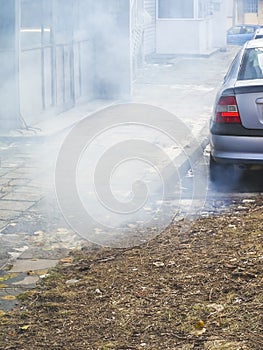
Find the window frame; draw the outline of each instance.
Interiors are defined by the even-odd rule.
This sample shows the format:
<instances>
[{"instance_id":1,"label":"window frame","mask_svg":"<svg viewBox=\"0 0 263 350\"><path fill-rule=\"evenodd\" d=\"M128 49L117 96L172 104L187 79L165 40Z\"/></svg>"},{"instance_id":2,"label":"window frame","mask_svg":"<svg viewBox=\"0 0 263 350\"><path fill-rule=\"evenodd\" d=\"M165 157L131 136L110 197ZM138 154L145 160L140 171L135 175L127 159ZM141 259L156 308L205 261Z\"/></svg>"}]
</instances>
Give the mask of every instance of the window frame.
<instances>
[{"instance_id":1,"label":"window frame","mask_svg":"<svg viewBox=\"0 0 263 350\"><path fill-rule=\"evenodd\" d=\"M244 13L258 13L258 0L245 0L244 3Z\"/></svg>"},{"instance_id":2,"label":"window frame","mask_svg":"<svg viewBox=\"0 0 263 350\"><path fill-rule=\"evenodd\" d=\"M191 17L160 17L159 12L159 5L161 0L157 0L156 3L156 19L159 20L164 21L171 20L175 21L174 20L180 21L181 20L187 21L191 20L190 21L198 19L198 8L199 0L192 0L193 2L193 16Z\"/></svg>"}]
</instances>

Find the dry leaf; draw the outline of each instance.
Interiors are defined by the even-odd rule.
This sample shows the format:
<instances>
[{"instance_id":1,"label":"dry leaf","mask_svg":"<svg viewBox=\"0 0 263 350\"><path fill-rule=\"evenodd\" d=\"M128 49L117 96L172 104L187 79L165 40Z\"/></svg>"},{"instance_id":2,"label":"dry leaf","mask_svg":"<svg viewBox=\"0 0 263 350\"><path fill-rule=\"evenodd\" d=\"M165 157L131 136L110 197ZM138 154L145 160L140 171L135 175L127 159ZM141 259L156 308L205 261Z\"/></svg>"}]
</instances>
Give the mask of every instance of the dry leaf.
<instances>
[{"instance_id":1,"label":"dry leaf","mask_svg":"<svg viewBox=\"0 0 263 350\"><path fill-rule=\"evenodd\" d=\"M4 295L6 296L2 296L0 299L5 300L14 300L17 298L13 295Z\"/></svg>"},{"instance_id":2,"label":"dry leaf","mask_svg":"<svg viewBox=\"0 0 263 350\"><path fill-rule=\"evenodd\" d=\"M48 273L48 269L44 269L42 270L31 270L27 272L27 275L31 276L38 275L38 276L41 275L46 275Z\"/></svg>"},{"instance_id":3,"label":"dry leaf","mask_svg":"<svg viewBox=\"0 0 263 350\"><path fill-rule=\"evenodd\" d=\"M4 317L2 316L6 315L6 312L2 310L0 310L0 317Z\"/></svg>"},{"instance_id":4,"label":"dry leaf","mask_svg":"<svg viewBox=\"0 0 263 350\"><path fill-rule=\"evenodd\" d=\"M195 323L194 327L196 328L194 329L200 330L204 328L205 326L205 324L203 320L199 320L199 321Z\"/></svg>"},{"instance_id":5,"label":"dry leaf","mask_svg":"<svg viewBox=\"0 0 263 350\"><path fill-rule=\"evenodd\" d=\"M66 282L65 281L66 285L75 285L80 281L77 279L72 279L68 280Z\"/></svg>"},{"instance_id":6,"label":"dry leaf","mask_svg":"<svg viewBox=\"0 0 263 350\"><path fill-rule=\"evenodd\" d=\"M74 259L71 257L65 257L67 258L63 258L59 260L61 263L72 263Z\"/></svg>"},{"instance_id":7,"label":"dry leaf","mask_svg":"<svg viewBox=\"0 0 263 350\"><path fill-rule=\"evenodd\" d=\"M208 307L214 309L216 313L217 312L220 312L224 310L224 306L220 304L213 303L209 305L208 306Z\"/></svg>"},{"instance_id":8,"label":"dry leaf","mask_svg":"<svg viewBox=\"0 0 263 350\"><path fill-rule=\"evenodd\" d=\"M205 323L203 320L200 320L194 324L194 328L196 328L190 333L197 336L201 335L206 332Z\"/></svg>"},{"instance_id":9,"label":"dry leaf","mask_svg":"<svg viewBox=\"0 0 263 350\"><path fill-rule=\"evenodd\" d=\"M192 332L192 334L197 336L201 335L206 332L206 328L201 328L203 329L197 329Z\"/></svg>"},{"instance_id":10,"label":"dry leaf","mask_svg":"<svg viewBox=\"0 0 263 350\"><path fill-rule=\"evenodd\" d=\"M157 267L163 267L166 265L162 262L160 262L156 261L158 262L153 262L153 265Z\"/></svg>"}]
</instances>

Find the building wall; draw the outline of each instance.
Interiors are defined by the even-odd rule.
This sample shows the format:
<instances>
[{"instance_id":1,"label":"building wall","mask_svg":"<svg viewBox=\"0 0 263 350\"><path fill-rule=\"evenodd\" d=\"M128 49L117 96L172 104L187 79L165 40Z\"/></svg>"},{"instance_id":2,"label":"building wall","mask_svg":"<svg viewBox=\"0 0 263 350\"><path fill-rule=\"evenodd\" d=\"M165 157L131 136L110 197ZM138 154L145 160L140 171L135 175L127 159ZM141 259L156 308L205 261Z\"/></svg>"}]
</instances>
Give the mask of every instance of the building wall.
<instances>
[{"instance_id":1,"label":"building wall","mask_svg":"<svg viewBox=\"0 0 263 350\"><path fill-rule=\"evenodd\" d=\"M172 20L166 19L168 20L157 20L156 27L157 39L157 43L156 52L160 54L199 54L207 52L209 49L209 44L207 36L207 28L209 24L206 20Z\"/></svg>"},{"instance_id":2,"label":"building wall","mask_svg":"<svg viewBox=\"0 0 263 350\"><path fill-rule=\"evenodd\" d=\"M42 113L57 113L73 106L76 99L74 88L74 83L77 78L74 74L73 40L73 33L74 29L72 20L73 6L73 1L69 0L66 5L61 9L59 1L45 0L45 10L41 1L35 2L27 0L20 0L20 11L21 21L20 26L17 30L19 34L20 47L19 58L19 70L20 110L24 118L28 124L34 124L42 117ZM63 15L64 21L59 17Z\"/></svg>"},{"instance_id":3,"label":"building wall","mask_svg":"<svg viewBox=\"0 0 263 350\"><path fill-rule=\"evenodd\" d=\"M235 13L234 4L234 0L229 0L227 3L227 29L231 27L236 23L234 23L235 21Z\"/></svg>"},{"instance_id":4,"label":"building wall","mask_svg":"<svg viewBox=\"0 0 263 350\"><path fill-rule=\"evenodd\" d=\"M131 87L131 67L130 0L101 0L97 1L89 0L0 0L1 9L0 18L0 79L6 83L0 86L0 129L7 128L23 127L25 122L29 125L33 125L50 115L54 116L61 112L73 107L82 102L99 98L116 99L126 98L130 95Z\"/></svg>"},{"instance_id":5,"label":"building wall","mask_svg":"<svg viewBox=\"0 0 263 350\"><path fill-rule=\"evenodd\" d=\"M19 108L19 90L18 86L19 78L19 57L18 53L19 43L17 34L15 29L18 25L18 18L14 15L18 9L16 0L0 0L0 61L0 130L13 128L18 125L22 127Z\"/></svg>"},{"instance_id":6,"label":"building wall","mask_svg":"<svg viewBox=\"0 0 263 350\"><path fill-rule=\"evenodd\" d=\"M156 20L156 0L145 0L144 3L144 9L148 18L144 31L144 55L146 56L150 54L155 53L156 47L156 24L155 26Z\"/></svg>"},{"instance_id":7,"label":"building wall","mask_svg":"<svg viewBox=\"0 0 263 350\"><path fill-rule=\"evenodd\" d=\"M258 15L257 13L244 13L244 23L249 24L259 24L259 20Z\"/></svg>"},{"instance_id":8,"label":"building wall","mask_svg":"<svg viewBox=\"0 0 263 350\"><path fill-rule=\"evenodd\" d=\"M263 25L263 0L260 0L258 4L258 23L261 25Z\"/></svg>"},{"instance_id":9,"label":"building wall","mask_svg":"<svg viewBox=\"0 0 263 350\"><path fill-rule=\"evenodd\" d=\"M180 6L170 10L169 6L172 6L173 2L167 2L167 7L159 7L163 14L159 16L157 10L156 28L156 53L161 54L206 54L213 51L216 48L220 48L225 47L226 43L227 15L227 0L208 2L210 1L193 0L192 2L188 1L186 7L186 3L182 2ZM158 10L158 0L157 1L157 8Z\"/></svg>"},{"instance_id":10,"label":"building wall","mask_svg":"<svg viewBox=\"0 0 263 350\"><path fill-rule=\"evenodd\" d=\"M258 11L257 13L249 12L245 12L245 8L244 4L245 0L236 0L234 1L235 11L235 15L234 22L237 24L256 24L263 25L263 2L262 0L258 0Z\"/></svg>"},{"instance_id":11,"label":"building wall","mask_svg":"<svg viewBox=\"0 0 263 350\"><path fill-rule=\"evenodd\" d=\"M227 5L228 0L220 1L219 5L214 8L212 22L211 20L212 26L213 39L212 42L212 47L216 48L225 49L226 45L226 40L227 20L227 16L229 9Z\"/></svg>"}]
</instances>

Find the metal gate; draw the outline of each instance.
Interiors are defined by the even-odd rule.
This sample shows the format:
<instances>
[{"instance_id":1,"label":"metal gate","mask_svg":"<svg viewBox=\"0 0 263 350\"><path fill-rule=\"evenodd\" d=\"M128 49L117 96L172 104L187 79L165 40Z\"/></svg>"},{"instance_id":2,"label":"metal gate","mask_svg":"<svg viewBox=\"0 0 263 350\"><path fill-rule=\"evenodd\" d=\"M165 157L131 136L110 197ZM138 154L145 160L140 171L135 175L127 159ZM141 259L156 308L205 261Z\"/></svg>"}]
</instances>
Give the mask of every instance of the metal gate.
<instances>
[{"instance_id":1,"label":"metal gate","mask_svg":"<svg viewBox=\"0 0 263 350\"><path fill-rule=\"evenodd\" d=\"M88 18L92 8L89 0L36 0L20 0L21 21L19 30L20 40L20 98L21 112L27 122L32 124L40 119L42 114L57 114L74 106L77 100L92 98L92 46L88 31ZM80 28L83 23L83 16L86 20L84 28Z\"/></svg>"}]
</instances>

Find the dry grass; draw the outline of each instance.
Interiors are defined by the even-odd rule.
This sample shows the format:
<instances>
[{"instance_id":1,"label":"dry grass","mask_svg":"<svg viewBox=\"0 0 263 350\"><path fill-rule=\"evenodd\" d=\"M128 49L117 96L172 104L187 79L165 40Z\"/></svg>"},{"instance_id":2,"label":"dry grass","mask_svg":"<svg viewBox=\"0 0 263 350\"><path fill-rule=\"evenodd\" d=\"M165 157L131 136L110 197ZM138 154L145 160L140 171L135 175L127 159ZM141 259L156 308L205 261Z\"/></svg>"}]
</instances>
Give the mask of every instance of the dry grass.
<instances>
[{"instance_id":1,"label":"dry grass","mask_svg":"<svg viewBox=\"0 0 263 350\"><path fill-rule=\"evenodd\" d=\"M97 248L74 252L72 261L67 260L51 271L51 275L39 284L38 288L19 297L23 306L9 314L0 316L0 349L38 350L43 349L87 350L134 349L161 350L159 349L256 350L263 350L263 338L262 309L263 302L262 279L263 252L262 241L262 204L260 196L255 204L247 204L247 209L240 212L234 206L229 214L199 219L189 226L183 222L170 226L168 230L145 245L129 249L109 249Z\"/></svg>"}]
</instances>

